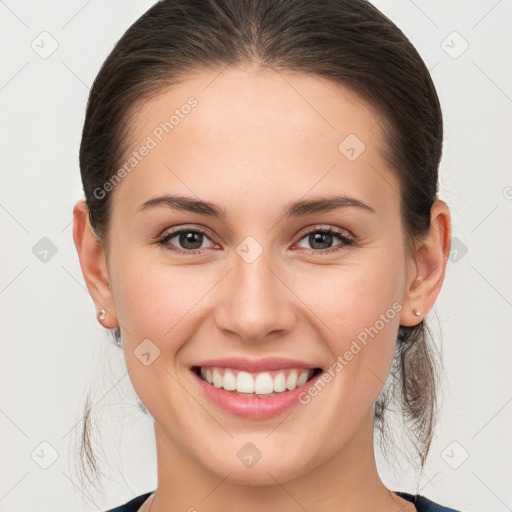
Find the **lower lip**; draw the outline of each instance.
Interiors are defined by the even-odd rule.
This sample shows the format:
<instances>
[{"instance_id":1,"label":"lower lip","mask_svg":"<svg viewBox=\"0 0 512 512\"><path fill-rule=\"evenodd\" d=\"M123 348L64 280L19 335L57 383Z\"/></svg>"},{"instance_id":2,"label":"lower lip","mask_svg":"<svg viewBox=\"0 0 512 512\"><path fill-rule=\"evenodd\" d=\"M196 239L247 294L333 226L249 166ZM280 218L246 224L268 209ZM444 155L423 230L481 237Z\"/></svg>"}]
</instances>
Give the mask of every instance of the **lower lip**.
<instances>
[{"instance_id":1,"label":"lower lip","mask_svg":"<svg viewBox=\"0 0 512 512\"><path fill-rule=\"evenodd\" d=\"M283 413L299 403L298 398L301 393L306 392L316 381L323 373L319 373L303 385L294 390L281 393L268 398L248 397L239 396L235 393L216 387L200 378L194 371L191 371L203 392L213 403L222 409L236 416L253 419L263 419L277 416Z\"/></svg>"}]
</instances>

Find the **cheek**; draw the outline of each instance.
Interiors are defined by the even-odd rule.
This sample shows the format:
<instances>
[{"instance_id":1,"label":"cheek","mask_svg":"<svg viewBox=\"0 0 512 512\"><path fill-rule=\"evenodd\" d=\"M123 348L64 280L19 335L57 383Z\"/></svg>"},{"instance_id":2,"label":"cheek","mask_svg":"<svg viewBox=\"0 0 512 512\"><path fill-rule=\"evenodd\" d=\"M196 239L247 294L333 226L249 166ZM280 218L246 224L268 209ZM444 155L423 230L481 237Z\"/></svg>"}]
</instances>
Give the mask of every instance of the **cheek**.
<instances>
[{"instance_id":1,"label":"cheek","mask_svg":"<svg viewBox=\"0 0 512 512\"><path fill-rule=\"evenodd\" d=\"M117 270L113 280L116 284L115 289L115 299L118 318L121 328L125 361L134 389L146 408L153 414L161 412L163 404L172 403L172 410L178 411L180 406L181 389L174 377L176 373L175 368L178 364L177 356L182 346L190 337L187 313L191 315L194 306L205 292L194 286L193 271L187 272L168 266L148 264L143 255L124 253L111 266Z\"/></svg>"},{"instance_id":2,"label":"cheek","mask_svg":"<svg viewBox=\"0 0 512 512\"><path fill-rule=\"evenodd\" d=\"M170 343L176 337L175 332L181 325L181 321L187 314L200 297L201 290L197 286L198 282L194 278L194 272L192 267L186 270L168 265L155 264L154 260L145 257L144 252L129 251L112 255L112 268L116 270L113 279L115 286L114 292L117 315L122 328L127 334L125 343L132 345L139 343L146 338L153 339L159 346L167 339Z\"/></svg>"},{"instance_id":3,"label":"cheek","mask_svg":"<svg viewBox=\"0 0 512 512\"><path fill-rule=\"evenodd\" d=\"M403 280L403 263L396 253L383 254L387 251L381 250L360 259L345 260L347 264L328 270L320 268L306 280L296 280L303 284L295 291L315 314L308 316L321 332L323 343L329 346L332 359L332 373L344 376L339 379L335 379L344 390L348 390L361 398L365 394L368 404L378 396L385 382L390 369L394 354L402 304L401 288Z\"/></svg>"}]
</instances>

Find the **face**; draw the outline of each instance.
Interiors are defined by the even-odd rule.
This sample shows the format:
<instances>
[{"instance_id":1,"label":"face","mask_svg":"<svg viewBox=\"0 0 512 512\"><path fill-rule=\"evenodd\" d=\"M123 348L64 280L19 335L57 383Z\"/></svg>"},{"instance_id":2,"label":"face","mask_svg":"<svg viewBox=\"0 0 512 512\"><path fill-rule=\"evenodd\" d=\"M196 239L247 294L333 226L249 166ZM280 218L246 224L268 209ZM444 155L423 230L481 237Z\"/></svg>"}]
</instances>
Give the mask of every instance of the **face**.
<instances>
[{"instance_id":1,"label":"face","mask_svg":"<svg viewBox=\"0 0 512 512\"><path fill-rule=\"evenodd\" d=\"M133 123L130 139L131 151L138 151L137 162L114 189L107 262L114 303L112 310L121 328L126 363L135 390L155 420L158 446L175 455L180 453L198 467L234 481L255 484L282 482L307 473L346 449L364 433L366 443L373 419L373 408L390 370L406 287L411 280L401 224L398 181L382 157L383 144L378 115L353 93L322 78L295 73L259 72L240 68L198 73L141 106ZM290 368L323 370L297 391L286 391L269 398L239 396L199 379L195 372L195 366L230 368L235 379L246 367L235 361L211 364L213 360L234 357L264 364L259 371L249 372L253 378L271 367L270 377L289 378ZM190 209L173 208L171 202L144 203L167 194L218 205L219 217L203 206ZM291 207L293 203L347 197L336 209ZM243 455L258 455L262 457L252 468L243 462ZM270 367L268 358L294 359ZM245 409L234 401L263 401ZM295 392L293 405L281 397ZM172 127L161 128L174 112Z\"/></svg>"}]
</instances>

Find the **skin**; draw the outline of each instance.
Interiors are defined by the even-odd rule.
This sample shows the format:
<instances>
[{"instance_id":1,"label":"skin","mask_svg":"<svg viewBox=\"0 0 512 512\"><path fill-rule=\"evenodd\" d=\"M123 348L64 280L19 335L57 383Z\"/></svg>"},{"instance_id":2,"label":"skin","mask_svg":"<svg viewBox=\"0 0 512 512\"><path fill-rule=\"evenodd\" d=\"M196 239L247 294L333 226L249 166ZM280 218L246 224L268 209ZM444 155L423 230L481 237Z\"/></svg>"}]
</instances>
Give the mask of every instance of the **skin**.
<instances>
[{"instance_id":1,"label":"skin","mask_svg":"<svg viewBox=\"0 0 512 512\"><path fill-rule=\"evenodd\" d=\"M156 126L193 95L199 103L115 188L108 241L101 245L92 233L83 199L74 205L74 239L86 283L97 309L106 308L105 328L121 327L126 364L135 390L153 417L157 448L158 484L156 492L139 510L157 512L167 510L250 511L415 510L414 506L386 488L377 471L373 446L373 409L390 369L399 325L411 326L419 323L434 304L443 283L451 236L450 212L445 202L437 200L431 210L431 231L417 243L413 254L406 253L399 207L399 184L381 154L383 146L378 114L353 93L325 79L293 72L261 71L243 67L196 73L142 105L132 126L130 148L138 149ZM296 405L290 412L271 419L249 420L230 415L212 405L196 386L188 367L199 360L233 355L256 359L268 356L293 357L328 369L365 327L372 326L396 301L403 307L308 405ZM285 203L333 194L344 193L373 207L375 213L352 207L290 219L282 218ZM227 211L223 220L161 206L137 212L139 204L162 193L177 193L217 203ZM154 241L161 235L181 226L207 228L199 254L177 255ZM323 246L307 235L319 228L333 226L347 230L358 242L346 246L335 236ZM337 148L347 134L355 134L367 147L355 161L349 161ZM147 367L133 353L142 340L150 338L161 354ZM235 251L248 235L254 238L264 251L250 264ZM257 464L248 469L237 457L237 451L249 441L263 454ZM184 250L192 246L175 236L167 245ZM340 251L321 254L336 246ZM422 313L414 317L413 307Z\"/></svg>"}]
</instances>

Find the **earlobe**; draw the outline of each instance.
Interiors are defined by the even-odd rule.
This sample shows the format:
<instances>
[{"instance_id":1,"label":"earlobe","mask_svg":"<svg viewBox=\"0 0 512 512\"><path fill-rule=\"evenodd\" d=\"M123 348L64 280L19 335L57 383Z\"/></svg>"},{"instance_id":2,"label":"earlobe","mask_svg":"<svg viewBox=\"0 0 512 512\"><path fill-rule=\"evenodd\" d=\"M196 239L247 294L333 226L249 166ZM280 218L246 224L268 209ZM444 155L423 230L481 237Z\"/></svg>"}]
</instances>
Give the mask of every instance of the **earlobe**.
<instances>
[{"instance_id":1,"label":"earlobe","mask_svg":"<svg viewBox=\"0 0 512 512\"><path fill-rule=\"evenodd\" d=\"M418 242L414 257L414 263L411 267L407 282L409 283L406 291L400 323L404 326L416 326L432 308L440 292L444 279L451 243L451 220L448 206L442 200L436 200L431 209L431 223L429 233Z\"/></svg>"},{"instance_id":2,"label":"earlobe","mask_svg":"<svg viewBox=\"0 0 512 512\"><path fill-rule=\"evenodd\" d=\"M118 326L117 318L114 299L110 285L104 250L100 242L96 237L89 222L89 214L87 205L85 200L80 200L75 205L73 211L73 237L84 278L89 292L94 302L96 310L96 316L99 322L106 328L114 328Z\"/></svg>"}]
</instances>

